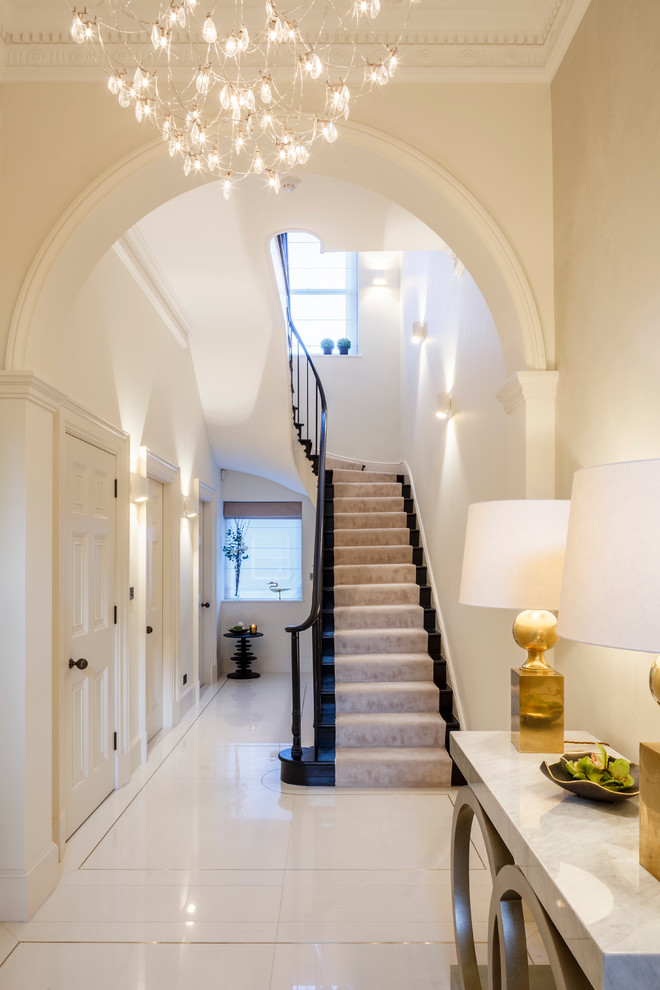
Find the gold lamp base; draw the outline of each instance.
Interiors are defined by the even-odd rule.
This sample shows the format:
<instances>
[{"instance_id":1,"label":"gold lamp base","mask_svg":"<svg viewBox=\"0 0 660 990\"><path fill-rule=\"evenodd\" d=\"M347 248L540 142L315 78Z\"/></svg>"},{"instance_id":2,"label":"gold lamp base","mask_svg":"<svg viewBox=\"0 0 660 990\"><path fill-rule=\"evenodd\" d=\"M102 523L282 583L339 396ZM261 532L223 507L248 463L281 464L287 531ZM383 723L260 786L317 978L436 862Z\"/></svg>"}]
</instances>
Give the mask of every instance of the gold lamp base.
<instances>
[{"instance_id":1,"label":"gold lamp base","mask_svg":"<svg viewBox=\"0 0 660 990\"><path fill-rule=\"evenodd\" d=\"M527 610L520 613L514 622L513 633L515 641L528 652L527 659L520 668L511 670L511 738L518 751L525 753L564 753L564 677L547 664L544 653L555 645L558 639L556 630L557 620L553 613L545 610Z\"/></svg>"},{"instance_id":2,"label":"gold lamp base","mask_svg":"<svg viewBox=\"0 0 660 990\"><path fill-rule=\"evenodd\" d=\"M640 865L660 881L660 743L640 743L640 793L639 816L639 853Z\"/></svg>"}]
</instances>

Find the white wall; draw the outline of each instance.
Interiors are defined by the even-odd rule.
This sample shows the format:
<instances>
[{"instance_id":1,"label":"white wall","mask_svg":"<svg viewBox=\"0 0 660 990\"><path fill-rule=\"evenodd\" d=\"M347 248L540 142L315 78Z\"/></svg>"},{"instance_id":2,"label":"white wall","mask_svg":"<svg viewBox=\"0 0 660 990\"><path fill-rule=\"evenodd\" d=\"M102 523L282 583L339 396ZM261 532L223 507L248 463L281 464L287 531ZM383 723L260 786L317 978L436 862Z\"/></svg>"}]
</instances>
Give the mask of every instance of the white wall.
<instances>
[{"instance_id":1,"label":"white wall","mask_svg":"<svg viewBox=\"0 0 660 990\"><path fill-rule=\"evenodd\" d=\"M132 468L136 470L144 446L180 468L180 487L183 494L191 493L195 477L217 491L220 475L211 455L190 352L180 346L113 251L107 252L81 288L61 332L49 334L42 331L32 336L28 353L29 365L86 409L130 434ZM196 682L197 562L197 519L184 519L180 508L174 507L180 518L179 545L180 619L175 697L183 708L192 701ZM146 536L144 510L131 505L130 583L135 589L135 599L129 603L130 697L130 742L135 748L139 743L140 713L144 706L140 678L144 657L144 557Z\"/></svg>"},{"instance_id":2,"label":"white wall","mask_svg":"<svg viewBox=\"0 0 660 990\"><path fill-rule=\"evenodd\" d=\"M466 729L509 728L509 668L520 663L520 652L512 641L510 613L458 605L467 506L470 502L509 497L506 462L507 415L495 396L505 380L504 360L496 329L480 292L467 272L457 280L450 258L441 253L417 252L404 255L402 274L402 306L403 316L402 357L403 369L401 405L402 457L409 466L425 537L425 551L433 575L453 670L453 680L464 710ZM451 393L455 414L448 422L434 418L439 393ZM419 320L427 323L427 338L422 344L413 344L411 334L412 323Z\"/></svg>"},{"instance_id":3,"label":"white wall","mask_svg":"<svg viewBox=\"0 0 660 990\"><path fill-rule=\"evenodd\" d=\"M558 497L570 497L573 470L587 465L660 456L660 392L658 388L660 288L660 226L658 216L660 161L660 99L657 40L660 35L660 5L654 0L600 0L590 6L552 86L555 204L556 300L559 374L557 451ZM567 725L588 729L635 760L639 740L659 738L660 713L648 690L649 656L562 642L556 650L558 665L565 675Z\"/></svg>"},{"instance_id":4,"label":"white wall","mask_svg":"<svg viewBox=\"0 0 660 990\"><path fill-rule=\"evenodd\" d=\"M259 661L253 667L259 672L279 672L290 673L291 636L283 631L286 626L299 623L306 619L310 611L312 583L310 579L313 566L313 547L315 510L309 498L265 478L234 471L226 471L222 486L222 498L227 501L302 501L302 557L303 601L279 601L274 593L270 601L235 601L231 599L232 588L224 588L219 631L219 653L224 671L236 670L230 659L237 641L223 636L229 627L241 621L247 624L256 623L265 638L254 641L253 650ZM311 632L300 633L301 662L304 670L311 671ZM224 557L222 553L224 523L221 504L219 510L219 587L223 588Z\"/></svg>"},{"instance_id":5,"label":"white wall","mask_svg":"<svg viewBox=\"0 0 660 990\"><path fill-rule=\"evenodd\" d=\"M322 381L328 405L328 450L334 454L358 460L389 462L398 461L400 457L399 393L400 387L400 315L399 304L400 254L359 253L358 354L352 347L347 356L340 356L336 350L330 356L314 356L314 362ZM372 274L375 264L387 264L387 285L382 287L371 286Z\"/></svg>"}]
</instances>

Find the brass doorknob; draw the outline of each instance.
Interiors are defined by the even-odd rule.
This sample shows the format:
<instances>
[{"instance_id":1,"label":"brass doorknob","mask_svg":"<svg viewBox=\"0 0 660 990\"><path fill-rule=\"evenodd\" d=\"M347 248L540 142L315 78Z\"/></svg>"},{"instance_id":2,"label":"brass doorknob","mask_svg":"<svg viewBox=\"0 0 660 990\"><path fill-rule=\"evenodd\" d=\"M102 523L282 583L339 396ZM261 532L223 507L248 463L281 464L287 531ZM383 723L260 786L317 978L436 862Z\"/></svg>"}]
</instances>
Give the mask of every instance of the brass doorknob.
<instances>
[{"instance_id":1,"label":"brass doorknob","mask_svg":"<svg viewBox=\"0 0 660 990\"><path fill-rule=\"evenodd\" d=\"M153 631L153 627L149 625L146 628L146 632L147 634L151 634Z\"/></svg>"},{"instance_id":2,"label":"brass doorknob","mask_svg":"<svg viewBox=\"0 0 660 990\"><path fill-rule=\"evenodd\" d=\"M88 666L88 662L86 658L81 658L76 661L70 658L68 663L69 669L72 669L74 666L81 670L85 670Z\"/></svg>"}]
</instances>

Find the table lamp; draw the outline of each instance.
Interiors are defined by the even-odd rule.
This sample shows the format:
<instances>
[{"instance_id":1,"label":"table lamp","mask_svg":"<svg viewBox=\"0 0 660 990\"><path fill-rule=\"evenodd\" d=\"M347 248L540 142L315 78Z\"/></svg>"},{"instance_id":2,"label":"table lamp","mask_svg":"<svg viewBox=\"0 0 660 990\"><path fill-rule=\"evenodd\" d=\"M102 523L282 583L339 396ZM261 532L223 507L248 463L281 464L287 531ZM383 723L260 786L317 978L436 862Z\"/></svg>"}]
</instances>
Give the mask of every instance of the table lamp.
<instances>
[{"instance_id":1,"label":"table lamp","mask_svg":"<svg viewBox=\"0 0 660 990\"><path fill-rule=\"evenodd\" d=\"M603 465L580 470L575 473L560 608L560 628L562 637L599 646L653 653L660 651L660 459ZM640 743L640 864L660 880L660 743ZM660 662L656 656L651 666L649 679L652 696L660 704Z\"/></svg>"},{"instance_id":2,"label":"table lamp","mask_svg":"<svg viewBox=\"0 0 660 990\"><path fill-rule=\"evenodd\" d=\"M557 643L557 620L550 610L558 608L570 502L562 500L508 500L476 503L469 506L468 512L460 596L460 603L497 608L524 609L516 618L513 627L514 640L528 652L522 667L511 670L511 740L521 753L564 753L564 697L563 676L551 668L545 659L545 652Z\"/></svg>"}]
</instances>

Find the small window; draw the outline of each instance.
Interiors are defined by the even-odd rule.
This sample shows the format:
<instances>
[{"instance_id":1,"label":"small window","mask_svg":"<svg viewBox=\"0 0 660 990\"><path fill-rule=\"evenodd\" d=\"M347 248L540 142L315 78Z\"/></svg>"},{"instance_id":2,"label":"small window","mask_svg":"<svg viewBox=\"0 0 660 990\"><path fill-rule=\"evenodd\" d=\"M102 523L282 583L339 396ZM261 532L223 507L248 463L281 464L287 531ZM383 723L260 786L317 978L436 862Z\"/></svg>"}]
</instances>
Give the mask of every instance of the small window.
<instances>
[{"instance_id":1,"label":"small window","mask_svg":"<svg viewBox=\"0 0 660 990\"><path fill-rule=\"evenodd\" d=\"M278 518L269 514L278 503L225 503L225 524L223 544L225 600L302 600L302 522L300 516L301 503L282 503L284 506L297 506L297 517ZM236 553L231 551L238 546L241 558L237 582ZM246 516L227 515L249 506ZM264 516L259 515L259 505L263 505ZM237 530L240 534L241 544L237 538Z\"/></svg>"},{"instance_id":2,"label":"small window","mask_svg":"<svg viewBox=\"0 0 660 990\"><path fill-rule=\"evenodd\" d=\"M323 338L330 338L335 342L342 337L351 340L351 354L357 353L358 337L358 252L322 252L319 239L307 233L293 232L287 234L288 248L288 261L292 318L295 326L311 354L322 354L320 343Z\"/></svg>"}]
</instances>

